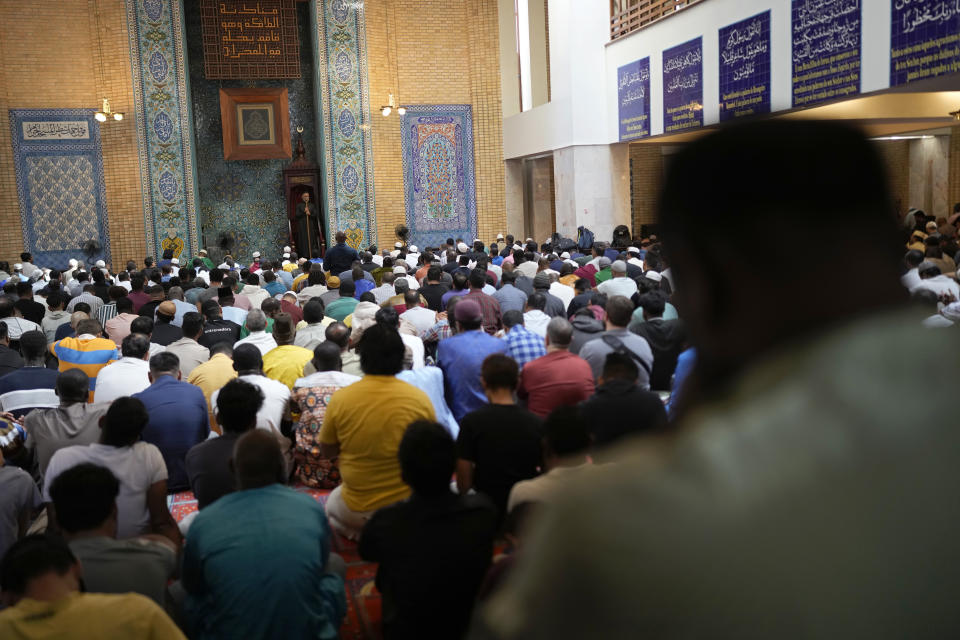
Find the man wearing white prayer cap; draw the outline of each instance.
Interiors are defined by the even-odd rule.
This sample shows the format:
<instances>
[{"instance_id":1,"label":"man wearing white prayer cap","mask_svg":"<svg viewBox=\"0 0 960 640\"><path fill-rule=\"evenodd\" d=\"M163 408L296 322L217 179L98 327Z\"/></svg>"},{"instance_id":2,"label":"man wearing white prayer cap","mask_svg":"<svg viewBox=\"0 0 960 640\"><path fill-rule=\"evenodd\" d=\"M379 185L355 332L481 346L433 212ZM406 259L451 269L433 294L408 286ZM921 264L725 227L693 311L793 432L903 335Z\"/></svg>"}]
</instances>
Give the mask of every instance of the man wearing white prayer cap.
<instances>
[{"instance_id":1,"label":"man wearing white prayer cap","mask_svg":"<svg viewBox=\"0 0 960 640\"><path fill-rule=\"evenodd\" d=\"M629 257L627 261L628 263L636 266L642 269L644 267L644 263L640 258L641 252L639 248L631 246L627 248L626 252Z\"/></svg>"}]
</instances>

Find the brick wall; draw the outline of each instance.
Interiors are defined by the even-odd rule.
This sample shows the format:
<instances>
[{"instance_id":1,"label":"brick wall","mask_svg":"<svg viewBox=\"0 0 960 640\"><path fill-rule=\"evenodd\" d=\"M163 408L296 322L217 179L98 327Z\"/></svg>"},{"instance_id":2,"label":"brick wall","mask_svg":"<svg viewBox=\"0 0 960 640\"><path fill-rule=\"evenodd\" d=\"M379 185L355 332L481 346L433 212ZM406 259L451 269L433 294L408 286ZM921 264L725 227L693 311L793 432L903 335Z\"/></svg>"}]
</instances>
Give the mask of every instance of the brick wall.
<instances>
[{"instance_id":1,"label":"brick wall","mask_svg":"<svg viewBox=\"0 0 960 640\"><path fill-rule=\"evenodd\" d=\"M473 105L474 151L479 235L488 242L505 229L505 196L499 56L497 3L468 0L367 0L365 4L377 224L381 246L393 245L395 225L405 221L399 118L396 114L385 118L379 114L380 105L386 104L388 93L394 93L401 104L469 104Z\"/></svg>"},{"instance_id":2,"label":"brick wall","mask_svg":"<svg viewBox=\"0 0 960 640\"><path fill-rule=\"evenodd\" d=\"M107 196L108 226L114 263L122 264L128 258L140 261L146 249L133 111L133 93L128 54L128 35L123 0L38 0L34 2L0 2L0 170L0 249L0 259L17 261L23 244L8 119L8 108L96 108L104 95L109 97L112 109L131 116L120 122L110 121L100 126ZM102 44L98 47L95 11L99 6ZM100 70L100 48L103 55L103 75Z\"/></svg>"},{"instance_id":3,"label":"brick wall","mask_svg":"<svg viewBox=\"0 0 960 640\"><path fill-rule=\"evenodd\" d=\"M642 224L651 224L656 222L656 200L661 184L663 173L663 160L660 147L656 145L646 144L632 144L629 149L630 169L631 216L632 232L639 234Z\"/></svg>"}]
</instances>

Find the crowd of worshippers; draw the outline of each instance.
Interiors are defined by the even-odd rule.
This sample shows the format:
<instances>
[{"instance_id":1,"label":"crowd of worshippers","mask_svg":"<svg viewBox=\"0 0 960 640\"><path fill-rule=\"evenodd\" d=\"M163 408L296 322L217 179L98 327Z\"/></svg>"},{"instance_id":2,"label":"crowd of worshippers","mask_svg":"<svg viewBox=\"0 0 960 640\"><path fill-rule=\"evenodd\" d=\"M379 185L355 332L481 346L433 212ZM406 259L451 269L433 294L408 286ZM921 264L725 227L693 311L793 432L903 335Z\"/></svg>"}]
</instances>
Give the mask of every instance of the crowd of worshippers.
<instances>
[{"instance_id":1,"label":"crowd of worshippers","mask_svg":"<svg viewBox=\"0 0 960 640\"><path fill-rule=\"evenodd\" d=\"M667 430L667 400L677 369L689 365L683 326L670 302L670 273L655 235L618 248L602 242L564 250L500 235L491 244L452 238L438 248L397 243L393 250L356 252L340 232L322 260L301 260L286 246L276 262L254 252L248 265L226 256L218 266L203 251L183 264L172 253L115 271L102 261L61 270L42 268L26 252L12 270L0 263L0 402L2 431L0 577L7 611L0 615L0 628L26 633L39 611L53 612L56 629L96 623L118 635L149 627L160 637L335 637L345 612L344 562L330 551L333 531L358 543L362 558L378 563L377 585L383 596L383 627L386 637L410 637L434 628L440 638L463 635L477 597L491 592L508 572L523 520L569 476L587 471L609 446L630 436ZM168 506L168 495L190 490L200 509L177 523ZM324 505L285 485L332 490ZM495 565L493 550L498 540L508 552ZM290 550L281 556L260 553L265 547ZM105 608L125 612L104 621Z\"/></svg>"},{"instance_id":2,"label":"crowd of worshippers","mask_svg":"<svg viewBox=\"0 0 960 640\"><path fill-rule=\"evenodd\" d=\"M944 328L953 326L960 321L960 275L957 266L960 262L960 245L958 241L958 227L960 223L960 202L953 206L953 212L950 218L929 216L923 210L911 209L904 218L905 229L909 237L906 243L907 252L904 257L904 274L901 281L916 302L926 307L931 313L923 322L924 326L931 328Z\"/></svg>"},{"instance_id":3,"label":"crowd of worshippers","mask_svg":"<svg viewBox=\"0 0 960 640\"><path fill-rule=\"evenodd\" d=\"M102 262L60 270L40 269L26 252L13 270L5 269L0 311L0 453L0 585L6 610L0 613L0 637L27 637L84 628L94 637L335 638L346 611L344 560L331 551L333 534L357 541L361 558L378 564L376 585L382 595L384 637L459 637L466 633L476 602L490 602L510 580L528 523L568 487L590 487L615 461L613 445L670 435L697 359L675 301L672 268L657 237L556 247L500 235L491 243L451 238L437 248L396 243L393 249L356 251L339 232L323 260L307 261L284 246L281 259L239 264L229 255L217 266L203 251L183 265L172 254L115 272ZM945 327L959 319L957 270L956 215L939 223L911 210L902 282L919 303L931 307L926 327ZM170 512L168 495L190 490L200 509L178 523ZM331 490L324 505L292 487Z\"/></svg>"}]
</instances>

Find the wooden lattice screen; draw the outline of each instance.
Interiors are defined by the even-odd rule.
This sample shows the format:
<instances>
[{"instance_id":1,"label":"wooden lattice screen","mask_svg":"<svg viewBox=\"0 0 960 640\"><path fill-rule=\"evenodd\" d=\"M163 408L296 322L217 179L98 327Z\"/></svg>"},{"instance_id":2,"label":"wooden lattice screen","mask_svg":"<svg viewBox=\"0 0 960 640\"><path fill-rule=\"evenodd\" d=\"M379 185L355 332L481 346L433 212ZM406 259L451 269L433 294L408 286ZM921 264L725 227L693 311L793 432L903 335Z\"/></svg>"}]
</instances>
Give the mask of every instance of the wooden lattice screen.
<instances>
[{"instance_id":1,"label":"wooden lattice screen","mask_svg":"<svg viewBox=\"0 0 960 640\"><path fill-rule=\"evenodd\" d=\"M614 40L629 34L647 25L667 17L684 8L698 3L703 0L611 0L611 39Z\"/></svg>"}]
</instances>

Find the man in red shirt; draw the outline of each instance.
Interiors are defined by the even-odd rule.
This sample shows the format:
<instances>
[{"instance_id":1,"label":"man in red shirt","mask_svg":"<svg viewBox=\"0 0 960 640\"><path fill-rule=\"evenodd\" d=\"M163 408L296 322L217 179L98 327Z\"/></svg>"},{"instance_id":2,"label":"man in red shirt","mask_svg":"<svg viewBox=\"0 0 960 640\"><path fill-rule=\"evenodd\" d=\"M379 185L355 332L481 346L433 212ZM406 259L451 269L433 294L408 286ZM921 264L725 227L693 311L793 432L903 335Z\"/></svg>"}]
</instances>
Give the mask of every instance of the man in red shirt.
<instances>
[{"instance_id":1,"label":"man in red shirt","mask_svg":"<svg viewBox=\"0 0 960 640\"><path fill-rule=\"evenodd\" d=\"M485 332L492 335L503 328L500 305L497 299L490 295L483 293L482 289L486 283L486 272L482 269L473 269L468 277L469 285L469 291L463 298L475 300L479 304L482 314L482 326Z\"/></svg>"},{"instance_id":2,"label":"man in red shirt","mask_svg":"<svg viewBox=\"0 0 960 640\"><path fill-rule=\"evenodd\" d=\"M528 363L522 368L520 385L518 391L520 398L527 398L528 410L541 417L545 417L556 407L574 405L594 395L594 382L590 365L580 357L569 352L573 331L572 325L565 318L555 317L548 323L546 341L547 354Z\"/></svg>"}]
</instances>

